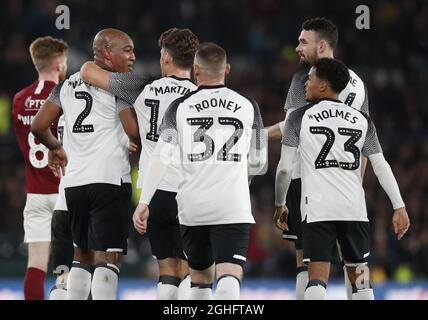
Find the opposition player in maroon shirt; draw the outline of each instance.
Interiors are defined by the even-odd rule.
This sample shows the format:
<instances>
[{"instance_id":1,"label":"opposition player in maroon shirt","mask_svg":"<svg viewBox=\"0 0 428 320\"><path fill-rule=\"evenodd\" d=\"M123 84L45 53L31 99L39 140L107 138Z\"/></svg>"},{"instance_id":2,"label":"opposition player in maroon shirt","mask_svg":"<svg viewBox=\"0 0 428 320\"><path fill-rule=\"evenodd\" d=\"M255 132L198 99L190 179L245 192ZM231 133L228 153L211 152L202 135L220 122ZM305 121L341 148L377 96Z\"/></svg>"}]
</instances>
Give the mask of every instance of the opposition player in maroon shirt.
<instances>
[{"instance_id":1,"label":"opposition player in maroon shirt","mask_svg":"<svg viewBox=\"0 0 428 320\"><path fill-rule=\"evenodd\" d=\"M65 79L67 68L67 56L68 46L63 40L50 37L41 37L33 41L30 46L31 57L38 74L38 80L20 91L14 96L12 118L19 145L25 161L27 198L24 210L24 229L25 233L24 242L28 244L28 262L24 282L24 296L26 300L44 299L44 281L48 266L50 252L51 232L51 220L58 192L59 178L54 176L52 170L48 168L48 149L39 142L30 131L31 123L39 109L44 103L54 86L60 81ZM52 132L56 135L58 123L54 122L51 127Z\"/></svg>"}]
</instances>

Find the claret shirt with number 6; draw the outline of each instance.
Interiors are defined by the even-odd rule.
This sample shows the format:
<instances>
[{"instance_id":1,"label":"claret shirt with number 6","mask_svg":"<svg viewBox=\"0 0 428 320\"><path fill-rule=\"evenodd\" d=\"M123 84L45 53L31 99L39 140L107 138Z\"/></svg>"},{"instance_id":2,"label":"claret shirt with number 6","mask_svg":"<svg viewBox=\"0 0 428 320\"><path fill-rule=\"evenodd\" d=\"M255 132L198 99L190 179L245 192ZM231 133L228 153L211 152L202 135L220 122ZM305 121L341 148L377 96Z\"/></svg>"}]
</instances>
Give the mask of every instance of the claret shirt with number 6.
<instances>
[{"instance_id":1,"label":"claret shirt with number 6","mask_svg":"<svg viewBox=\"0 0 428 320\"><path fill-rule=\"evenodd\" d=\"M82 80L78 71L53 89L48 99L63 109L65 125L64 134L67 138L67 155L69 160L63 180L64 188L97 183L105 183L119 185L131 182L128 152L128 138L124 131L118 113L123 110L116 102L116 97L103 90L89 85Z\"/></svg>"},{"instance_id":2,"label":"claret shirt with number 6","mask_svg":"<svg viewBox=\"0 0 428 320\"><path fill-rule=\"evenodd\" d=\"M293 111L287 119L284 128L283 144L292 147L299 147L301 160L302 188L302 198L301 203L302 221L306 218L308 223L320 221L368 221L364 192L361 177L361 157L382 152L374 124L367 115L337 100L322 99L306 106Z\"/></svg>"},{"instance_id":3,"label":"claret shirt with number 6","mask_svg":"<svg viewBox=\"0 0 428 320\"><path fill-rule=\"evenodd\" d=\"M160 138L165 142L180 146L181 168L181 178L177 198L180 224L190 226L241 223L255 223L251 211L247 169L247 156L253 139L262 139L261 131L263 127L257 102L245 97L222 85L217 86L200 86L196 91L174 101L169 107L164 117L160 130ZM265 145L261 140L255 143L260 149ZM258 133L253 135L253 130Z\"/></svg>"},{"instance_id":4,"label":"claret shirt with number 6","mask_svg":"<svg viewBox=\"0 0 428 320\"><path fill-rule=\"evenodd\" d=\"M19 145L24 158L26 171L26 181L27 193L42 194L53 194L58 193L59 178L55 177L48 165L48 149L36 139L30 130L33 119L55 86L53 81L35 81L33 84L23 89L14 96L13 103L12 118ZM57 122L51 124L51 132L57 137Z\"/></svg>"}]
</instances>

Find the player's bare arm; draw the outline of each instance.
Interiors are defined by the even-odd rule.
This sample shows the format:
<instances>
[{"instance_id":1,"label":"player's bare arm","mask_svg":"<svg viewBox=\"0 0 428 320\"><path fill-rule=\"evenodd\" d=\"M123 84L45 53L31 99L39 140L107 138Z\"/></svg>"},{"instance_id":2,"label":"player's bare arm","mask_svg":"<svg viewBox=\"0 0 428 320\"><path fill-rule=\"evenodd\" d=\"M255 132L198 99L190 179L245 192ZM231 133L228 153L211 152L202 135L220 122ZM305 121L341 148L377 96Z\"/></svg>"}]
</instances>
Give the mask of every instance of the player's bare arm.
<instances>
[{"instance_id":1,"label":"player's bare arm","mask_svg":"<svg viewBox=\"0 0 428 320\"><path fill-rule=\"evenodd\" d=\"M140 137L139 128L136 114L134 108L129 107L119 112L119 116L123 127L125 132L133 145L139 145L141 144Z\"/></svg>"},{"instance_id":2,"label":"player's bare arm","mask_svg":"<svg viewBox=\"0 0 428 320\"><path fill-rule=\"evenodd\" d=\"M110 72L103 69L94 62L89 61L83 64L80 70L80 73L82 80L92 85L100 88L107 91L109 87Z\"/></svg>"},{"instance_id":3,"label":"player's bare arm","mask_svg":"<svg viewBox=\"0 0 428 320\"><path fill-rule=\"evenodd\" d=\"M55 176L62 176L65 172L65 167L67 164L67 156L60 142L52 133L50 127L52 123L58 120L62 113L62 109L56 104L50 101L46 101L35 117L31 125L31 131L38 140L50 150L48 156L48 165L50 169L52 169Z\"/></svg>"},{"instance_id":4,"label":"player's bare arm","mask_svg":"<svg viewBox=\"0 0 428 320\"><path fill-rule=\"evenodd\" d=\"M288 226L286 223L288 214L288 210L285 203L286 201L286 195L288 191L291 181L291 173L293 165L293 162L297 152L297 147L291 147L286 145L282 145L281 152L281 157L277 167L276 175L275 188L275 206L276 208L274 218L275 225L282 230L288 230Z\"/></svg>"},{"instance_id":5,"label":"player's bare arm","mask_svg":"<svg viewBox=\"0 0 428 320\"><path fill-rule=\"evenodd\" d=\"M281 139L282 135L281 136L280 126L280 122L279 122L275 124L266 128L268 132L268 136L269 140L271 140L276 141Z\"/></svg>"},{"instance_id":6,"label":"player's bare arm","mask_svg":"<svg viewBox=\"0 0 428 320\"><path fill-rule=\"evenodd\" d=\"M50 150L61 147L60 141L53 135L50 129L51 124L59 119L62 113L62 109L56 104L50 101L46 101L36 115L31 125L31 131L34 135L43 144Z\"/></svg>"},{"instance_id":7,"label":"player's bare arm","mask_svg":"<svg viewBox=\"0 0 428 320\"><path fill-rule=\"evenodd\" d=\"M367 165L367 161L368 161L367 157L363 156L362 155L361 164L361 176L363 180L365 173Z\"/></svg>"},{"instance_id":8,"label":"player's bare arm","mask_svg":"<svg viewBox=\"0 0 428 320\"><path fill-rule=\"evenodd\" d=\"M277 141L281 140L283 135L282 132L281 128L284 126L285 120L282 121L277 123L273 125L266 128L268 133L268 136L269 140L276 141Z\"/></svg>"}]
</instances>

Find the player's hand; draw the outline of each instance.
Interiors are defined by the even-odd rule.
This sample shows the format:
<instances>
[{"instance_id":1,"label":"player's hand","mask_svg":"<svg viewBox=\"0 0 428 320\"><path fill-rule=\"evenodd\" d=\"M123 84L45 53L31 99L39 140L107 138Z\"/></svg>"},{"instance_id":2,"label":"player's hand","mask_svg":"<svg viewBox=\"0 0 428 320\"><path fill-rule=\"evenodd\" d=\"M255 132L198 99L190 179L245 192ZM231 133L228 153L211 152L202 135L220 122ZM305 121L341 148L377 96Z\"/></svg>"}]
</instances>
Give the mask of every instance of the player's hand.
<instances>
[{"instance_id":1,"label":"player's hand","mask_svg":"<svg viewBox=\"0 0 428 320\"><path fill-rule=\"evenodd\" d=\"M277 228L278 228L283 231L287 231L290 229L289 228L286 222L287 222L288 216L288 209L286 205L285 205L281 207L276 207L274 217L274 222Z\"/></svg>"},{"instance_id":2,"label":"player's hand","mask_svg":"<svg viewBox=\"0 0 428 320\"><path fill-rule=\"evenodd\" d=\"M65 167L67 166L68 160L66 153L62 146L60 146L60 147L49 150L48 155L48 166L53 172L56 177L61 177L65 175Z\"/></svg>"},{"instance_id":3,"label":"player's hand","mask_svg":"<svg viewBox=\"0 0 428 320\"><path fill-rule=\"evenodd\" d=\"M395 210L392 218L392 222L394 230L394 232L397 236L397 239L400 240L404 235L410 227L410 223L408 215L406 210L405 207L403 207Z\"/></svg>"},{"instance_id":4,"label":"player's hand","mask_svg":"<svg viewBox=\"0 0 428 320\"><path fill-rule=\"evenodd\" d=\"M147 231L147 221L149 214L149 209L147 205L143 203L139 203L133 215L133 221L135 229L141 234L145 234Z\"/></svg>"},{"instance_id":5,"label":"player's hand","mask_svg":"<svg viewBox=\"0 0 428 320\"><path fill-rule=\"evenodd\" d=\"M131 154L137 151L138 149L138 145L130 140L128 146L129 153Z\"/></svg>"}]
</instances>

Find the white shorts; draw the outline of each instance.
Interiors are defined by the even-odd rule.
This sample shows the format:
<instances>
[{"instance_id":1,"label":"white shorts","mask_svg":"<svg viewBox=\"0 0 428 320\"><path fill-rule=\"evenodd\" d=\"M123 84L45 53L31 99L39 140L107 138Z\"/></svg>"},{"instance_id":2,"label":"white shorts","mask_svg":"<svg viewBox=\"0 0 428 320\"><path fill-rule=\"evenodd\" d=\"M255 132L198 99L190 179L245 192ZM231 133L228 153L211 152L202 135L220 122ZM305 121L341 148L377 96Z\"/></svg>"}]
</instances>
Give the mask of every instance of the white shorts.
<instances>
[{"instance_id":1,"label":"white shorts","mask_svg":"<svg viewBox=\"0 0 428 320\"><path fill-rule=\"evenodd\" d=\"M51 222L54 208L58 194L27 194L26 204L24 210L24 230L25 234L24 239L24 243L39 242L51 242Z\"/></svg>"},{"instance_id":2,"label":"white shorts","mask_svg":"<svg viewBox=\"0 0 428 320\"><path fill-rule=\"evenodd\" d=\"M65 191L63 186L62 183L60 183L59 188L59 193L57 198L56 203L54 207L54 211L68 211L65 196Z\"/></svg>"}]
</instances>

